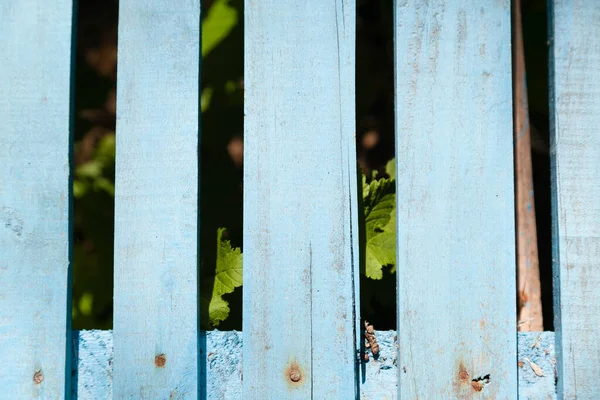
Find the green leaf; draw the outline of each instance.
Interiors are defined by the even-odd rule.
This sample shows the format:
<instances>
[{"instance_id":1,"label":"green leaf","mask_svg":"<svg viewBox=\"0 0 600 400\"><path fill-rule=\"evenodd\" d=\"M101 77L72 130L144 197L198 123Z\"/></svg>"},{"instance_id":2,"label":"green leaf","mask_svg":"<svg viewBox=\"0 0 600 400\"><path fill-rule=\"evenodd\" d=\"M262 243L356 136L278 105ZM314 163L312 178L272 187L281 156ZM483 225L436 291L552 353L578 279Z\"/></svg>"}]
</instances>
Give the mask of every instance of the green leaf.
<instances>
[{"instance_id":1,"label":"green leaf","mask_svg":"<svg viewBox=\"0 0 600 400\"><path fill-rule=\"evenodd\" d=\"M232 248L229 240L224 240L223 235L225 228L219 228L217 231L217 254L215 276L212 296L209 306L209 319L211 325L217 326L229 316L230 310L228 302L222 298L223 295L231 293L238 287L242 286L242 255L239 248Z\"/></svg>"},{"instance_id":2,"label":"green leaf","mask_svg":"<svg viewBox=\"0 0 600 400\"><path fill-rule=\"evenodd\" d=\"M391 178L385 178L375 179L377 174L373 172L371 182L367 183L367 178L363 174L363 199L365 223L366 244L365 249L365 275L369 278L378 280L383 278L382 266L390 266L395 270L396 258L396 244L395 221L396 204L395 187L395 180Z\"/></svg>"},{"instance_id":3,"label":"green leaf","mask_svg":"<svg viewBox=\"0 0 600 400\"><path fill-rule=\"evenodd\" d=\"M385 170L387 174L391 179L396 180L396 163L395 158L392 158L386 165Z\"/></svg>"},{"instance_id":4,"label":"green leaf","mask_svg":"<svg viewBox=\"0 0 600 400\"><path fill-rule=\"evenodd\" d=\"M93 306L93 294L89 292L85 292L81 297L79 301L79 310L80 310L82 314L87 316L91 315Z\"/></svg>"},{"instance_id":5,"label":"green leaf","mask_svg":"<svg viewBox=\"0 0 600 400\"><path fill-rule=\"evenodd\" d=\"M201 97L201 112L203 113L209 108L213 93L213 88L211 87L207 87L202 90Z\"/></svg>"},{"instance_id":6,"label":"green leaf","mask_svg":"<svg viewBox=\"0 0 600 400\"><path fill-rule=\"evenodd\" d=\"M110 165L114 164L115 159L116 139L115 134L107 134L99 141L98 146L95 152L95 159L99 159L104 166Z\"/></svg>"},{"instance_id":7,"label":"green leaf","mask_svg":"<svg viewBox=\"0 0 600 400\"><path fill-rule=\"evenodd\" d=\"M102 174L103 165L99 160L94 159L90 161L77 167L75 172L78 177L94 179L98 177Z\"/></svg>"},{"instance_id":8,"label":"green leaf","mask_svg":"<svg viewBox=\"0 0 600 400\"><path fill-rule=\"evenodd\" d=\"M74 179L73 184L73 196L76 198L80 198L84 197L87 193L89 188L89 184L85 181L76 179Z\"/></svg>"},{"instance_id":9,"label":"green leaf","mask_svg":"<svg viewBox=\"0 0 600 400\"><path fill-rule=\"evenodd\" d=\"M207 15L202 24L202 56L205 57L207 55L226 38L238 22L238 14L236 9L228 4L230 0L216 0L210 8Z\"/></svg>"}]
</instances>

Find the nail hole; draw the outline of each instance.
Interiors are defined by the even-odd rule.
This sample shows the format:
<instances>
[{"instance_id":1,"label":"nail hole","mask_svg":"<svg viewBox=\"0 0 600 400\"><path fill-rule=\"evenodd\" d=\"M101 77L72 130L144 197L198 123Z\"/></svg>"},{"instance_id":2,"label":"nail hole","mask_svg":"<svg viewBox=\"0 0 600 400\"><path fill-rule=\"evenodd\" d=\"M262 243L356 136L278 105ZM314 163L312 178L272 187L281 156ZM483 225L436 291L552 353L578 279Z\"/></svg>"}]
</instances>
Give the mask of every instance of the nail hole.
<instances>
[{"instance_id":1,"label":"nail hole","mask_svg":"<svg viewBox=\"0 0 600 400\"><path fill-rule=\"evenodd\" d=\"M290 380L293 382L299 382L301 378L301 376L300 371L299 371L296 369L292 369L290 372Z\"/></svg>"},{"instance_id":2,"label":"nail hole","mask_svg":"<svg viewBox=\"0 0 600 400\"><path fill-rule=\"evenodd\" d=\"M164 354L160 354L155 357L155 365L158 367L164 367L164 366L166 362L166 357Z\"/></svg>"}]
</instances>

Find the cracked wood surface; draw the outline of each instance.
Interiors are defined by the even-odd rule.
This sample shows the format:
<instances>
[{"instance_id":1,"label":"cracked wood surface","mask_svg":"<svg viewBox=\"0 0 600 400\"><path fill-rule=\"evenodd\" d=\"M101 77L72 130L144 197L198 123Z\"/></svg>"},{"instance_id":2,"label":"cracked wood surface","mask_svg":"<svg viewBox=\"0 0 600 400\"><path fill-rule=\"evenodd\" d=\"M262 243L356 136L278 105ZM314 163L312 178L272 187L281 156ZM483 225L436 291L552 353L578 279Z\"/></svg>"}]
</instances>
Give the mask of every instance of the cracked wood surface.
<instances>
[{"instance_id":1,"label":"cracked wood surface","mask_svg":"<svg viewBox=\"0 0 600 400\"><path fill-rule=\"evenodd\" d=\"M244 238L243 332L244 336L244 399L300 399L355 398L357 394L357 366L358 248L355 134L355 4L354 0L309 1L253 0L245 3L245 16Z\"/></svg>"},{"instance_id":2,"label":"cracked wood surface","mask_svg":"<svg viewBox=\"0 0 600 400\"><path fill-rule=\"evenodd\" d=\"M600 392L600 382L597 371L600 360L600 135L600 23L600 3L582 0L554 0L549 3L551 8L550 19L550 70L551 142L553 220L553 259L555 298L555 323L557 348L558 394L561 399L595 399Z\"/></svg>"}]
</instances>

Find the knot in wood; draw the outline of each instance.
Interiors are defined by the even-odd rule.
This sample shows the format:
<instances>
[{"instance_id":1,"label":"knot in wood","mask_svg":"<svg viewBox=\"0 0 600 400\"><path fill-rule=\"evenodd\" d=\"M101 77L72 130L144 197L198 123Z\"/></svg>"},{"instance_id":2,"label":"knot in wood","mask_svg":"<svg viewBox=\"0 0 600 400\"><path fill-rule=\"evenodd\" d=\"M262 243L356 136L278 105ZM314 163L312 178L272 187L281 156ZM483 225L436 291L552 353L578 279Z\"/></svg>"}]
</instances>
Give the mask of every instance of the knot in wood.
<instances>
[{"instance_id":1,"label":"knot in wood","mask_svg":"<svg viewBox=\"0 0 600 400\"><path fill-rule=\"evenodd\" d=\"M292 382L299 382L301 378L301 376L300 371L296 369L292 369L291 371L290 369L289 377Z\"/></svg>"},{"instance_id":2,"label":"knot in wood","mask_svg":"<svg viewBox=\"0 0 600 400\"><path fill-rule=\"evenodd\" d=\"M34 383L38 385L42 383L44 379L44 377L40 369L34 373L33 378Z\"/></svg>"}]
</instances>

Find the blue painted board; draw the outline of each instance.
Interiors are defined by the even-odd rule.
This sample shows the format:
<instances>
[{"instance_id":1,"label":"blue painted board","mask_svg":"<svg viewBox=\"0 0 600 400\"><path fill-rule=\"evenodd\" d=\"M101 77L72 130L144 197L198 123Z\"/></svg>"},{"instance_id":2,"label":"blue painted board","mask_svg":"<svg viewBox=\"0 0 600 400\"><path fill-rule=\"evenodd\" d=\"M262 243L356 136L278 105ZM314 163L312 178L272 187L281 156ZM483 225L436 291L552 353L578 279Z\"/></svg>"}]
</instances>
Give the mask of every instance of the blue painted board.
<instances>
[{"instance_id":1,"label":"blue painted board","mask_svg":"<svg viewBox=\"0 0 600 400\"><path fill-rule=\"evenodd\" d=\"M70 348L67 344L71 336L70 257L71 175L70 171L71 123L73 1L68 0L46 1L42 0L4 1L0 2L0 161L0 359L0 397L8 399L63 399L68 389L70 374Z\"/></svg>"},{"instance_id":2,"label":"blue painted board","mask_svg":"<svg viewBox=\"0 0 600 400\"><path fill-rule=\"evenodd\" d=\"M82 400L112 400L113 370L113 333L109 331L73 331L74 350L73 375L73 399ZM206 354L200 362L206 366L207 399L232 400L242 399L242 332L209 331L201 333L206 337ZM519 387L519 400L547 400L556 399L554 380L554 369L555 361L553 332L526 332L518 334L519 351L518 355ZM377 360L371 359L364 364L365 372L360 388L360 399L369 400L397 400L397 362L396 331L374 331L380 347L380 354ZM537 373L529 361L541 369L541 376Z\"/></svg>"},{"instance_id":3,"label":"blue painted board","mask_svg":"<svg viewBox=\"0 0 600 400\"><path fill-rule=\"evenodd\" d=\"M245 2L245 57L244 278L243 304L244 364L244 399L356 398L357 394L357 286L358 282L356 176L354 90L355 7L354 0L321 1L256 0Z\"/></svg>"},{"instance_id":4,"label":"blue painted board","mask_svg":"<svg viewBox=\"0 0 600 400\"><path fill-rule=\"evenodd\" d=\"M555 0L550 2L550 38L551 42L550 65L551 149L553 212L553 246L555 318L559 399L591 399L600 397L600 381L597 376L600 362L600 23L600 3L593 1Z\"/></svg>"},{"instance_id":5,"label":"blue painted board","mask_svg":"<svg viewBox=\"0 0 600 400\"><path fill-rule=\"evenodd\" d=\"M469 0L424 2L420 0L397 0L395 6L396 127L397 173L397 251L399 360L399 393L402 399L431 398L470 398L482 395L487 398L511 399L517 396L515 250L512 118L511 33L510 2L502 0Z\"/></svg>"},{"instance_id":6,"label":"blue painted board","mask_svg":"<svg viewBox=\"0 0 600 400\"><path fill-rule=\"evenodd\" d=\"M198 169L200 69L200 1L149 0L145 1L122 0L119 5L119 24L117 102L115 224L114 349L114 397L120 399L197 398L199 373L198 274Z\"/></svg>"}]
</instances>

